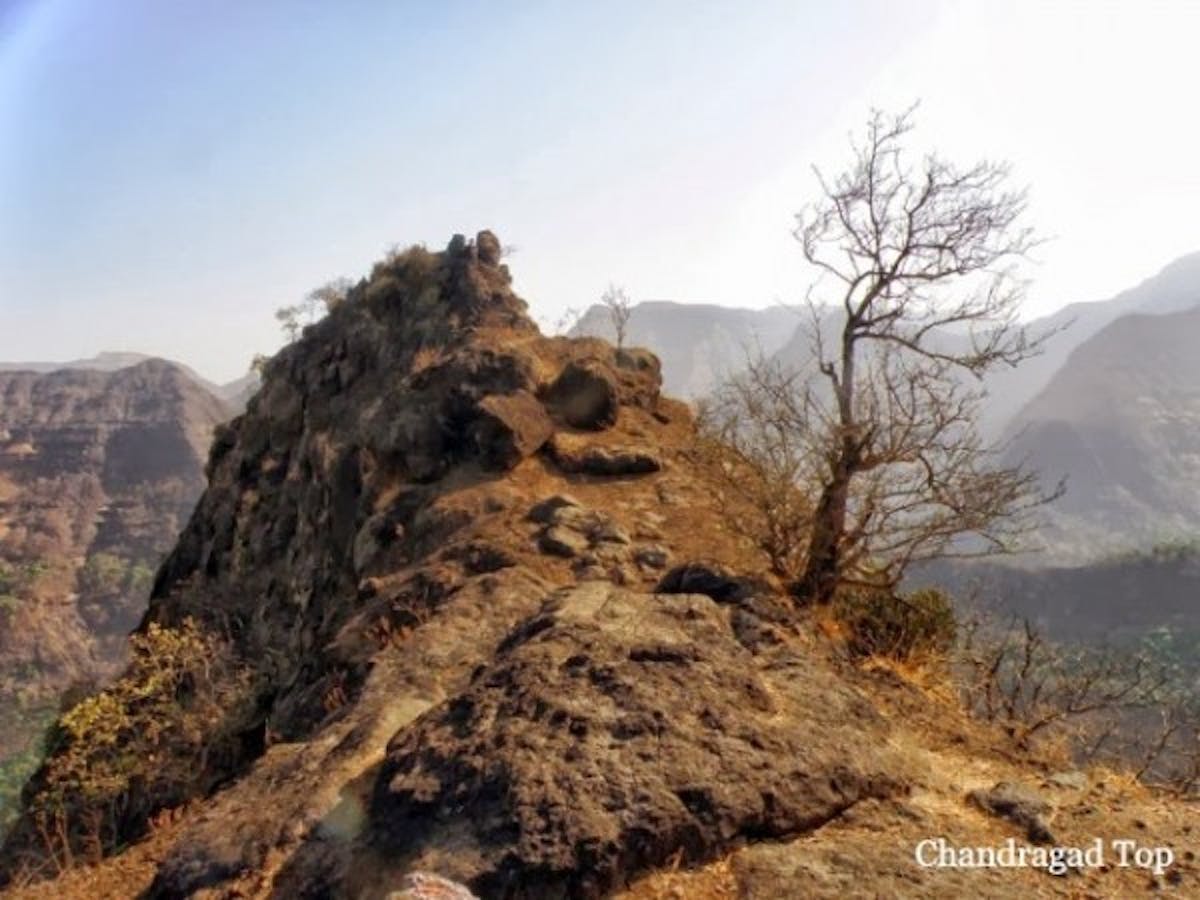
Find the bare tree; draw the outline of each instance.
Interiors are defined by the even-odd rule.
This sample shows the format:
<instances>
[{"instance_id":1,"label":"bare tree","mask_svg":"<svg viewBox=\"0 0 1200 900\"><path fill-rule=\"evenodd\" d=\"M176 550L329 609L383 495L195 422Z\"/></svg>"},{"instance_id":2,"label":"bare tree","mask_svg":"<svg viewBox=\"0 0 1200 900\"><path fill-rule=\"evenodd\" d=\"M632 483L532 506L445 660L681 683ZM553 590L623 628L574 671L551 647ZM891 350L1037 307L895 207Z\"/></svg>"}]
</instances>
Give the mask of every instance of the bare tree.
<instances>
[{"instance_id":1,"label":"bare tree","mask_svg":"<svg viewBox=\"0 0 1200 900\"><path fill-rule=\"evenodd\" d=\"M624 289L611 283L601 296L601 303L607 310L615 333L617 349L622 349L625 344L629 320L632 313L632 303Z\"/></svg>"},{"instance_id":2,"label":"bare tree","mask_svg":"<svg viewBox=\"0 0 1200 900\"><path fill-rule=\"evenodd\" d=\"M282 327L289 342L294 342L300 335L304 327L315 323L345 300L354 283L348 278L342 277L330 281L310 291L299 303L281 307L275 311L275 317Z\"/></svg>"},{"instance_id":3,"label":"bare tree","mask_svg":"<svg viewBox=\"0 0 1200 900\"><path fill-rule=\"evenodd\" d=\"M831 601L840 584L894 587L911 562L939 556L983 555L1010 551L1032 524L1028 512L1047 499L1034 474L1000 464L999 449L985 444L976 428L984 374L997 366L1012 366L1039 351L1045 338L1032 339L1016 320L1025 287L1012 268L1036 243L1030 230L1018 224L1026 206L1024 193L1006 188L1009 166L985 161L963 170L933 154L910 164L903 144L912 127L911 111L894 117L875 112L847 170L829 180L817 172L823 196L798 214L795 232L805 258L820 274L808 293L814 365L804 377L768 360L749 367L741 384L722 392L728 420L745 434L752 419L768 416L767 441L756 448L760 459L783 455L804 484L814 485L804 562L792 587L798 598L820 603Z\"/></svg>"},{"instance_id":4,"label":"bare tree","mask_svg":"<svg viewBox=\"0 0 1200 900\"><path fill-rule=\"evenodd\" d=\"M315 321L326 312L330 312L344 301L353 285L352 279L341 277L332 280L309 292L305 299L305 303L308 309L310 322Z\"/></svg>"},{"instance_id":5,"label":"bare tree","mask_svg":"<svg viewBox=\"0 0 1200 900\"><path fill-rule=\"evenodd\" d=\"M279 307L275 312L275 318L280 324L289 343L295 342L298 337L303 326L300 317L302 310L300 304Z\"/></svg>"},{"instance_id":6,"label":"bare tree","mask_svg":"<svg viewBox=\"0 0 1200 900\"><path fill-rule=\"evenodd\" d=\"M798 373L790 372L760 354L748 358L746 373L725 382L714 396L697 404L698 441L696 449L715 477L715 485L725 517L736 533L746 536L764 554L774 575L784 580L794 579L803 565L812 511L811 497L803 487L812 474L801 436L808 422Z\"/></svg>"}]
</instances>

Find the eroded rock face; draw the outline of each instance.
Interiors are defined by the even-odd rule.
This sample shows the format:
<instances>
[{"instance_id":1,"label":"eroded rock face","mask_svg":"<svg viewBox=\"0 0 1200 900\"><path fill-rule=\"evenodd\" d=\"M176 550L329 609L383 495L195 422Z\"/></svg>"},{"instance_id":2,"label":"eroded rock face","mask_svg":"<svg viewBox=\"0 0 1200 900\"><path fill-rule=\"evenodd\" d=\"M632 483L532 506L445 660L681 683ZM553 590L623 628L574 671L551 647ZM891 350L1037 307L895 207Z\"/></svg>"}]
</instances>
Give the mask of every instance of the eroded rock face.
<instances>
[{"instance_id":1,"label":"eroded rock face","mask_svg":"<svg viewBox=\"0 0 1200 900\"><path fill-rule=\"evenodd\" d=\"M423 868L432 865L487 897L597 897L680 850L689 861L711 858L749 839L789 836L817 827L865 797L885 796L901 789L864 740L841 742L848 730L882 737L883 720L832 679L813 670L777 678L736 641L725 612L706 596L638 594L594 581L558 595L503 642L491 662L475 674L470 686L395 736L377 780L370 811L370 842L377 853Z\"/></svg>"}]
</instances>

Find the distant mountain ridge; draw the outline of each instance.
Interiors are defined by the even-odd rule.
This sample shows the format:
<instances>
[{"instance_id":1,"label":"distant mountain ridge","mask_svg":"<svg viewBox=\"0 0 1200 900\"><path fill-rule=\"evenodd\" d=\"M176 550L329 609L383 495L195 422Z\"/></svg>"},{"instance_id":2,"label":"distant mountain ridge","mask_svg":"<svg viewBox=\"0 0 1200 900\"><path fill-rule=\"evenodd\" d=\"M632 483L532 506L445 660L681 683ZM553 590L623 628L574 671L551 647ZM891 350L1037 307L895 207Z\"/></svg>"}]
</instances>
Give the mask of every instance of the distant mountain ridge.
<instances>
[{"instance_id":1,"label":"distant mountain ridge","mask_svg":"<svg viewBox=\"0 0 1200 900\"><path fill-rule=\"evenodd\" d=\"M768 355L776 353L796 329L802 315L797 310L783 306L755 309L655 300L635 304L629 321L627 343L652 349L662 360L665 386L669 392L690 399L697 399L707 394L727 376L743 368L748 354L760 351ZM570 336L592 336L615 341L615 330L608 310L597 303L589 308L570 330Z\"/></svg>"},{"instance_id":2,"label":"distant mountain ridge","mask_svg":"<svg viewBox=\"0 0 1200 900\"><path fill-rule=\"evenodd\" d=\"M1074 350L1044 389L1016 416L1010 426L1010 459L1025 459L1048 479L1067 476L1067 494L1047 511L1051 522L1044 539L1053 547L1088 556L1200 533L1200 352L1200 307L1178 313L1125 315L1112 322Z\"/></svg>"},{"instance_id":3,"label":"distant mountain ridge","mask_svg":"<svg viewBox=\"0 0 1200 900\"><path fill-rule=\"evenodd\" d=\"M45 373L67 370L88 370L104 372L111 372L131 367L150 360L161 359L175 366L207 391L231 406L236 411L244 407L249 396L257 386L259 379L256 373L250 372L226 384L217 384L205 378L185 364L153 355L130 351L103 351L92 357L60 362L34 361L0 362L0 372L15 372L19 371Z\"/></svg>"}]
</instances>

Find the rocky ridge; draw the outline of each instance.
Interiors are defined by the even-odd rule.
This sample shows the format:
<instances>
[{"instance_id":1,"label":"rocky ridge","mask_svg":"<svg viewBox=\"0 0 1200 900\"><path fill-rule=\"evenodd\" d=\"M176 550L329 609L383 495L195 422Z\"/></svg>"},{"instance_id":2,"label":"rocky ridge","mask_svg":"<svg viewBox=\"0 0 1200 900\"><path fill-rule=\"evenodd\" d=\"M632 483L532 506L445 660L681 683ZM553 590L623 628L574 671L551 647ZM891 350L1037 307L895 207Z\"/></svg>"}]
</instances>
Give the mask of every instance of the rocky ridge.
<instances>
[{"instance_id":1,"label":"rocky ridge","mask_svg":"<svg viewBox=\"0 0 1200 900\"><path fill-rule=\"evenodd\" d=\"M657 885L678 879L691 896L857 896L846 886L919 887L920 896L1007 895L991 873L939 880L911 864L912 835L950 823L969 840L997 839L1013 826L969 801L969 791L1036 776L993 748L956 713L905 682L852 668L803 621L739 535L726 528L716 478L694 453L689 408L661 395L659 361L646 351L618 351L598 339L543 338L526 317L491 233L456 239L441 254L415 249L381 264L333 312L268 364L262 388L242 416L217 432L208 465L209 486L174 550L158 572L144 629L194 623L228 643L241 668L242 695L206 727L186 780L129 786L111 847L145 839L72 882L71 872L46 889L71 897L74 884L116 885L114 897L433 897L450 879L481 897L656 896ZM37 830L27 816L3 848L6 872L24 877L39 864ZM1034 871L1015 875L1029 894L1074 891ZM1065 835L1083 790L1053 795ZM48 789L45 769L26 799Z\"/></svg>"}]
</instances>

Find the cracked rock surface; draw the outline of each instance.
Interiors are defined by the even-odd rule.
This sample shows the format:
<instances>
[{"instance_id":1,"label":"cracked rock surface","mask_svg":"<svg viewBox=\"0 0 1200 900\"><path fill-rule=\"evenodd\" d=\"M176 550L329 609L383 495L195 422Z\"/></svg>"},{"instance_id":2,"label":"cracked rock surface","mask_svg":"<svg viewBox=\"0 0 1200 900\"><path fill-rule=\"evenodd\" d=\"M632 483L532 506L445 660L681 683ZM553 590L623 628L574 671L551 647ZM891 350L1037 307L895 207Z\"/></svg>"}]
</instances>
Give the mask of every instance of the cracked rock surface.
<instances>
[{"instance_id":1,"label":"cracked rock surface","mask_svg":"<svg viewBox=\"0 0 1200 900\"><path fill-rule=\"evenodd\" d=\"M870 707L826 672L793 660L781 671L757 659L736 640L726 611L704 595L642 595L597 580L557 593L538 614L513 630L467 687L394 737L373 791L369 829L378 858L403 859L418 867L442 866L440 871L488 897L598 897L679 851L690 861L710 859L749 840L789 837L819 827L863 799L904 793L881 745L887 728Z\"/></svg>"}]
</instances>

